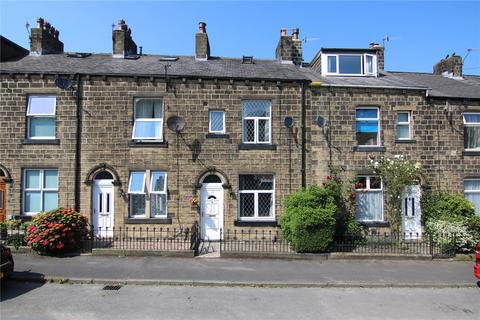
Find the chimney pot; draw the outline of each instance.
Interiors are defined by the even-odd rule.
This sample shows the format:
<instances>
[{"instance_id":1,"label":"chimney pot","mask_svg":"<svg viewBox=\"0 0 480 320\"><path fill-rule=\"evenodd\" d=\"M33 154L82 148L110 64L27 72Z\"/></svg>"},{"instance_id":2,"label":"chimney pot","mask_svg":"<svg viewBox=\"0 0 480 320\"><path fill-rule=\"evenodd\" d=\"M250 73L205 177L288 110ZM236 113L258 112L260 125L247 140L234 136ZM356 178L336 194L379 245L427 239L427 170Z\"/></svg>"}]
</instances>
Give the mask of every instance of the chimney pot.
<instances>
[{"instance_id":1,"label":"chimney pot","mask_svg":"<svg viewBox=\"0 0 480 320\"><path fill-rule=\"evenodd\" d=\"M129 55L137 55L137 46L133 40L131 36L131 30L126 23L125 20L122 19L118 21L118 26L112 32L113 45L113 49L112 53L114 58L123 58Z\"/></svg>"},{"instance_id":2,"label":"chimney pot","mask_svg":"<svg viewBox=\"0 0 480 320\"><path fill-rule=\"evenodd\" d=\"M56 29L52 26L49 31L52 37L54 37Z\"/></svg>"},{"instance_id":3,"label":"chimney pot","mask_svg":"<svg viewBox=\"0 0 480 320\"><path fill-rule=\"evenodd\" d=\"M44 19L42 18L38 18L37 21L37 27L41 29L43 29L44 21Z\"/></svg>"},{"instance_id":4,"label":"chimney pot","mask_svg":"<svg viewBox=\"0 0 480 320\"><path fill-rule=\"evenodd\" d=\"M57 29L55 32L55 35L54 35L57 40L59 37L59 32Z\"/></svg>"},{"instance_id":5,"label":"chimney pot","mask_svg":"<svg viewBox=\"0 0 480 320\"><path fill-rule=\"evenodd\" d=\"M281 37L285 37L287 34L287 29L285 28L281 28L280 33L281 33Z\"/></svg>"},{"instance_id":6,"label":"chimney pot","mask_svg":"<svg viewBox=\"0 0 480 320\"><path fill-rule=\"evenodd\" d=\"M44 27L45 30L49 31L49 30L51 26L52 25L48 22L45 22Z\"/></svg>"},{"instance_id":7,"label":"chimney pot","mask_svg":"<svg viewBox=\"0 0 480 320\"><path fill-rule=\"evenodd\" d=\"M292 31L292 39L297 40L298 40L299 34L299 28L294 28Z\"/></svg>"},{"instance_id":8,"label":"chimney pot","mask_svg":"<svg viewBox=\"0 0 480 320\"><path fill-rule=\"evenodd\" d=\"M199 22L199 33L206 33L206 23L204 22Z\"/></svg>"}]
</instances>

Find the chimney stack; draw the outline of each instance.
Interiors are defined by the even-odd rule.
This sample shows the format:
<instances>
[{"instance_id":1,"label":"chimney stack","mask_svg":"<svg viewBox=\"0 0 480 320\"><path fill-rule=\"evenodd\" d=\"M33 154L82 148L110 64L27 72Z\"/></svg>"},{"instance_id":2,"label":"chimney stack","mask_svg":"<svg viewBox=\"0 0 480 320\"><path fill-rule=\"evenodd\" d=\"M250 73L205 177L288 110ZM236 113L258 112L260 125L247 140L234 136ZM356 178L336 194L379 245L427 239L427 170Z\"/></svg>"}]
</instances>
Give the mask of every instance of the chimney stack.
<instances>
[{"instance_id":1,"label":"chimney stack","mask_svg":"<svg viewBox=\"0 0 480 320\"><path fill-rule=\"evenodd\" d=\"M302 54L302 40L299 39L299 28L293 28L291 36L287 36L287 29L283 28L280 31L280 38L276 50L276 59L282 63L289 64L301 65L303 60Z\"/></svg>"},{"instance_id":2,"label":"chimney stack","mask_svg":"<svg viewBox=\"0 0 480 320\"><path fill-rule=\"evenodd\" d=\"M133 40L131 34L131 30L128 26L123 19L119 21L117 27L112 31L113 49L113 57L118 58L123 58L130 55L137 55L137 46Z\"/></svg>"},{"instance_id":3,"label":"chimney stack","mask_svg":"<svg viewBox=\"0 0 480 320\"><path fill-rule=\"evenodd\" d=\"M200 61L207 60L210 58L210 46L207 32L206 31L206 23L204 22L199 22L199 29L195 36L195 43L196 47L195 54L195 59Z\"/></svg>"},{"instance_id":4,"label":"chimney stack","mask_svg":"<svg viewBox=\"0 0 480 320\"><path fill-rule=\"evenodd\" d=\"M371 49L376 49L377 51L377 57L378 71L384 71L384 47L381 46L377 43L373 42L369 44Z\"/></svg>"},{"instance_id":5,"label":"chimney stack","mask_svg":"<svg viewBox=\"0 0 480 320\"><path fill-rule=\"evenodd\" d=\"M443 59L435 65L433 69L433 73L439 75L443 75L449 77L462 77L463 73L463 62L462 57L457 55L454 52L450 58L447 54L447 57Z\"/></svg>"},{"instance_id":6,"label":"chimney stack","mask_svg":"<svg viewBox=\"0 0 480 320\"><path fill-rule=\"evenodd\" d=\"M47 22L42 18L37 18L37 27L31 29L30 42L30 55L60 54L63 53L64 48L64 44L59 40L59 31L54 28L49 22Z\"/></svg>"}]
</instances>

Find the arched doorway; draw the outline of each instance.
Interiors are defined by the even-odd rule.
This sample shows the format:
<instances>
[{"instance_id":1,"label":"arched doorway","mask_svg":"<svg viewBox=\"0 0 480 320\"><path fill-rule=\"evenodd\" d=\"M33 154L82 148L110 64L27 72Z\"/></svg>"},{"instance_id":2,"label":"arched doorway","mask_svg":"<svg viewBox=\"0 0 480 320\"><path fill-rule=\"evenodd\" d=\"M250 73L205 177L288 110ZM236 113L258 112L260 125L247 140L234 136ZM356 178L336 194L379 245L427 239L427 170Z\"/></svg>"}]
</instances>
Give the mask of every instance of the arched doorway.
<instances>
[{"instance_id":1,"label":"arched doorway","mask_svg":"<svg viewBox=\"0 0 480 320\"><path fill-rule=\"evenodd\" d=\"M223 228L224 212L224 192L222 179L216 173L210 173L201 178L200 201L201 221L200 226L201 234L201 238L205 240L215 241L220 240L221 234L221 229Z\"/></svg>"},{"instance_id":2,"label":"arched doorway","mask_svg":"<svg viewBox=\"0 0 480 320\"><path fill-rule=\"evenodd\" d=\"M114 189L113 185L114 179L113 174L105 170L96 173L93 179L92 188L92 219L94 230L94 236L110 237L113 236L114 218Z\"/></svg>"}]
</instances>

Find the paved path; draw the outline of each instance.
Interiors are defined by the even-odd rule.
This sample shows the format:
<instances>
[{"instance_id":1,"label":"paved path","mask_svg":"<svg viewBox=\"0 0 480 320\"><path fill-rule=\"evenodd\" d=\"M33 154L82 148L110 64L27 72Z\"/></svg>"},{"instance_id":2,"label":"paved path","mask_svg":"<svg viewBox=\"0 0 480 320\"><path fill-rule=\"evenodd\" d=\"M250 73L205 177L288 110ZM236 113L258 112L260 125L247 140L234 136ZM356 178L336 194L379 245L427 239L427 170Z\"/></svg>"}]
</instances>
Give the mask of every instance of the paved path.
<instances>
[{"instance_id":1,"label":"paved path","mask_svg":"<svg viewBox=\"0 0 480 320\"><path fill-rule=\"evenodd\" d=\"M65 258L56 258L22 254L16 254L15 259L15 277L54 277L74 279L89 279L118 281L128 280L132 283L150 282L155 281L166 283L179 283L247 285L251 284L255 285L326 286L331 285L344 286L452 286L474 287L476 283L471 262L438 261L405 261L369 260L290 260L268 259L225 259L146 257L122 257L80 256Z\"/></svg>"},{"instance_id":2,"label":"paved path","mask_svg":"<svg viewBox=\"0 0 480 320\"><path fill-rule=\"evenodd\" d=\"M78 319L86 320L99 319L105 320L160 319L222 319L243 320L270 319L279 320L288 319L317 320L344 319L393 320L402 319L475 320L480 319L480 290L475 288L286 288L204 287L141 286L129 285L124 286L117 291L104 291L101 285L70 285L8 282L2 288L2 298L0 315L2 320L19 319L36 320L59 319L63 320Z\"/></svg>"}]
</instances>

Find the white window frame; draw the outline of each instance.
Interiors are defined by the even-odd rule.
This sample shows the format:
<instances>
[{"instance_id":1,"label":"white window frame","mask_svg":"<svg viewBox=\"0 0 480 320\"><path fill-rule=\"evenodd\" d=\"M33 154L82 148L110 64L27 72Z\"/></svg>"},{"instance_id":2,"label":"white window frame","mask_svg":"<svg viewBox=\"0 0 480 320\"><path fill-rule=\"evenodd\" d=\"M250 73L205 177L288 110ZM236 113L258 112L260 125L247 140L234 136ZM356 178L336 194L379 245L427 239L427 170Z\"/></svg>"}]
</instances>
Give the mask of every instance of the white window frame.
<instances>
[{"instance_id":1,"label":"white window frame","mask_svg":"<svg viewBox=\"0 0 480 320\"><path fill-rule=\"evenodd\" d=\"M465 189L465 183L464 186L464 195L469 194L480 194L480 189L468 189L470 190ZM480 181L480 178L465 178L464 181ZM477 212L480 212L480 208L477 208L475 205L475 211L478 216Z\"/></svg>"},{"instance_id":2,"label":"white window frame","mask_svg":"<svg viewBox=\"0 0 480 320\"><path fill-rule=\"evenodd\" d=\"M133 113L134 123L132 131L132 140L140 141L163 142L163 124L165 116L164 109L163 98L159 97L160 98L134 98L134 106ZM136 118L136 108L137 102L143 100L148 100L161 101L162 118ZM160 123L160 137L135 137L135 131L137 122L156 122Z\"/></svg>"},{"instance_id":3,"label":"white window frame","mask_svg":"<svg viewBox=\"0 0 480 320\"><path fill-rule=\"evenodd\" d=\"M27 119L27 138L33 140L52 140L56 139L56 95L28 95L28 102L26 115ZM32 136L31 134L30 127L32 119L54 119L55 123L55 134L52 136ZM55 101L52 113L34 113L30 111L33 98L53 98Z\"/></svg>"},{"instance_id":4,"label":"white window frame","mask_svg":"<svg viewBox=\"0 0 480 320\"><path fill-rule=\"evenodd\" d=\"M131 202L131 197L129 197L128 215L130 219L141 218L146 218L147 208L147 196L148 196L145 189L146 179L146 175L147 175L146 171L135 170L130 172L129 182L128 189L128 194L131 195L144 195L145 197L145 213L140 215L132 215L131 208L132 203ZM139 172L143 173L142 187L142 191L132 191L131 189L132 181L132 177L133 173L139 173Z\"/></svg>"},{"instance_id":5,"label":"white window frame","mask_svg":"<svg viewBox=\"0 0 480 320\"><path fill-rule=\"evenodd\" d=\"M244 102L249 101L256 101L254 100L243 100L242 103L242 143L247 144L271 144L272 128L272 105L270 100L261 100L264 101L269 101L269 117L251 117L253 116L246 117L244 109ZM268 126L269 130L268 141L259 141L258 137L259 129L259 125L258 127L259 120L268 120ZM246 120L254 120L254 141L246 141Z\"/></svg>"},{"instance_id":6,"label":"white window frame","mask_svg":"<svg viewBox=\"0 0 480 320\"><path fill-rule=\"evenodd\" d=\"M397 119L396 123L397 127L399 125L405 126L408 125L408 137L406 138L400 138L398 135L398 130L397 133L397 140L411 140L412 138L412 131L413 133L412 126L412 115L411 111L397 111ZM406 113L408 116L408 121L406 122L400 122L399 119L399 114L401 113Z\"/></svg>"},{"instance_id":7,"label":"white window frame","mask_svg":"<svg viewBox=\"0 0 480 320\"><path fill-rule=\"evenodd\" d=\"M208 117L209 125L209 133L220 134L224 134L226 131L226 120L225 111L223 110L209 110L209 119ZM223 121L223 130L219 131L212 130L211 125L212 124L211 117L212 113L215 113L213 112L222 113Z\"/></svg>"},{"instance_id":8,"label":"white window frame","mask_svg":"<svg viewBox=\"0 0 480 320\"><path fill-rule=\"evenodd\" d=\"M128 189L128 193L131 194L145 194L146 173L145 171L137 170L130 172L130 176ZM133 181L132 177L134 173L143 173L142 191L132 191L131 189L132 179Z\"/></svg>"},{"instance_id":9,"label":"white window frame","mask_svg":"<svg viewBox=\"0 0 480 320\"><path fill-rule=\"evenodd\" d=\"M357 122L365 121L369 121L372 122L377 121L378 134L377 135L377 144L373 145L359 145L357 140L357 146L364 147L378 147L382 145L381 142L381 111L379 107L367 106L358 106L355 110L355 139L356 141L357 127ZM358 109L373 109L377 110L377 118L357 118L356 113Z\"/></svg>"},{"instance_id":10,"label":"white window frame","mask_svg":"<svg viewBox=\"0 0 480 320\"><path fill-rule=\"evenodd\" d=\"M166 218L168 215L168 202L167 181L167 172L163 171L156 170L152 170L150 174L150 180L149 191L150 195L153 194L161 194L165 195L165 214L163 215L154 215L151 213L151 209L150 207L151 218ZM163 191L154 191L153 184L153 174L155 173L161 173L164 177L164 182ZM151 202L151 198L150 201L150 206L152 205Z\"/></svg>"},{"instance_id":11,"label":"white window frame","mask_svg":"<svg viewBox=\"0 0 480 320\"><path fill-rule=\"evenodd\" d=\"M23 181L23 200L22 211L23 215L28 216L35 216L38 212L30 212L25 211L26 203L26 192L40 192L40 206L41 210L39 212L42 212L45 210L44 205L43 196L45 192L56 192L58 199L59 191L59 170L54 168L48 169L23 169L24 174ZM57 171L57 188L45 188L44 173L46 171ZM39 188L26 188L27 182L27 171L39 171Z\"/></svg>"},{"instance_id":12,"label":"white window frame","mask_svg":"<svg viewBox=\"0 0 480 320\"><path fill-rule=\"evenodd\" d=\"M379 192L381 195L381 219L379 220L359 220L357 221L364 222L383 222L385 221L384 212L384 187L383 180L380 176L370 175L358 175L357 178L366 178L366 184L365 188L359 189L355 188L355 192L358 193ZM379 189L372 189L370 183L370 179L372 178L380 178L380 180L381 184Z\"/></svg>"},{"instance_id":13,"label":"white window frame","mask_svg":"<svg viewBox=\"0 0 480 320\"><path fill-rule=\"evenodd\" d=\"M465 116L467 114L476 114L480 115L480 112L464 112L462 116L463 118L463 123L464 127L480 127L480 122L471 122L467 123ZM465 148L465 151L480 151L480 146L476 148Z\"/></svg>"},{"instance_id":14,"label":"white window frame","mask_svg":"<svg viewBox=\"0 0 480 320\"><path fill-rule=\"evenodd\" d=\"M275 221L276 217L275 206L275 175L267 174L272 176L272 182L273 186L272 190L238 190L239 195L238 198L238 205L237 209L239 221ZM240 214L240 207L241 209L240 200L240 194L254 194L254 217L242 217ZM261 192L263 194L268 193L272 194L272 198L271 217L258 217L258 208L259 204L258 200L258 196ZM264 175L262 174L250 174L253 175ZM243 175L251 175L249 174L240 174Z\"/></svg>"},{"instance_id":15,"label":"white window frame","mask_svg":"<svg viewBox=\"0 0 480 320\"><path fill-rule=\"evenodd\" d=\"M343 53L326 53L322 54L322 75L350 76L376 76L378 71L377 61L378 58L376 54L368 53ZM340 73L340 56L359 56L361 59L361 72L357 74ZM328 72L328 57L336 57L336 72ZM367 56L372 58L372 72L367 72L366 67L366 62Z\"/></svg>"}]
</instances>

